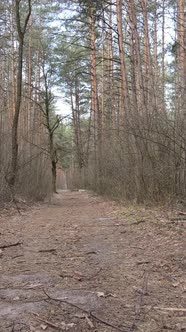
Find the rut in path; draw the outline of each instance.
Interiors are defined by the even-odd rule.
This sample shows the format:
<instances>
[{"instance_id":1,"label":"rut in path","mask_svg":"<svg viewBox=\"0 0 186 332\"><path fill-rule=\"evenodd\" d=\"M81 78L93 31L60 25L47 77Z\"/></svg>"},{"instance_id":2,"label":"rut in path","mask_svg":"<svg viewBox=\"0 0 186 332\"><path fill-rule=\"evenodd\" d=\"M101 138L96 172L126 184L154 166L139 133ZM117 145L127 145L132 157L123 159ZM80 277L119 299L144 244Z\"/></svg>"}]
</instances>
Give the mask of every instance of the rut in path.
<instances>
[{"instance_id":1,"label":"rut in path","mask_svg":"<svg viewBox=\"0 0 186 332\"><path fill-rule=\"evenodd\" d=\"M35 331L40 332L45 329L50 332L56 330L60 331L67 330L75 332L86 331L142 331L146 332L155 331L183 331L184 325L184 313L181 309L186 307L184 302L186 287L184 276L185 267L184 252L185 243L184 236L184 222L180 233L180 227L155 220L145 211L125 210L125 214L121 217L120 209L116 204L98 197L88 192L62 192L53 198L51 203L26 212L23 216L17 216L1 219L1 244L5 246L0 253L0 332L8 331ZM53 298L68 301L70 304L50 300L46 296L46 292ZM167 308L165 311L153 309L154 306ZM181 308L177 311L166 310L169 308ZM17 245L8 247L9 243Z\"/></svg>"}]
</instances>

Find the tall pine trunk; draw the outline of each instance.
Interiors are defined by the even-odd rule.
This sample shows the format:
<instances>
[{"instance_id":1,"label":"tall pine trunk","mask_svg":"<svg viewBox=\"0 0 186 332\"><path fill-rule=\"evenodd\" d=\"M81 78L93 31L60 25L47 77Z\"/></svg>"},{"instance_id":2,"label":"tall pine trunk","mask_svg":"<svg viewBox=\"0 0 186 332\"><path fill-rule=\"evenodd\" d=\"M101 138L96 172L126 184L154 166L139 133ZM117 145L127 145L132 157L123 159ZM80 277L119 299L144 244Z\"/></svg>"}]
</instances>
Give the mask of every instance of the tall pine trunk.
<instances>
[{"instance_id":1,"label":"tall pine trunk","mask_svg":"<svg viewBox=\"0 0 186 332\"><path fill-rule=\"evenodd\" d=\"M16 89L16 95L15 108L12 127L12 138L11 161L11 167L9 176L7 177L9 185L13 187L15 184L17 172L18 156L18 128L20 111L21 107L22 91L22 80L23 60L24 40L28 23L31 13L31 0L28 0L28 12L24 21L23 29L21 25L20 8L20 0L16 0L15 2L16 20L16 24L18 36L18 64L17 68Z\"/></svg>"}]
</instances>

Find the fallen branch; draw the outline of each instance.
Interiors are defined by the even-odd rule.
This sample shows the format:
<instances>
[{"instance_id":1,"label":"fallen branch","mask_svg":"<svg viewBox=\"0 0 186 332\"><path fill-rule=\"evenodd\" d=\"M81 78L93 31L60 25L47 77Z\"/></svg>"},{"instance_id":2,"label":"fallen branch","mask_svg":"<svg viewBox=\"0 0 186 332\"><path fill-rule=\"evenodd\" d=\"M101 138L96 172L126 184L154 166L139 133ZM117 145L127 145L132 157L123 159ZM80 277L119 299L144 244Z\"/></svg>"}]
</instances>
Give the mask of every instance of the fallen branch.
<instances>
[{"instance_id":1,"label":"fallen branch","mask_svg":"<svg viewBox=\"0 0 186 332\"><path fill-rule=\"evenodd\" d=\"M58 299L51 297L44 289L43 291L45 295L46 295L49 300L51 300L62 303L66 304L75 308L79 310L80 310L88 315L88 317L95 319L96 321L114 329L118 331L124 332L128 332L131 330L127 329L124 329L117 326L104 320L100 318L90 311L82 308L77 305L66 300Z\"/></svg>"},{"instance_id":2,"label":"fallen branch","mask_svg":"<svg viewBox=\"0 0 186 332\"><path fill-rule=\"evenodd\" d=\"M17 243L3 245L0 246L0 249L6 249L6 248L18 246L23 244L23 242L15 242Z\"/></svg>"}]
</instances>

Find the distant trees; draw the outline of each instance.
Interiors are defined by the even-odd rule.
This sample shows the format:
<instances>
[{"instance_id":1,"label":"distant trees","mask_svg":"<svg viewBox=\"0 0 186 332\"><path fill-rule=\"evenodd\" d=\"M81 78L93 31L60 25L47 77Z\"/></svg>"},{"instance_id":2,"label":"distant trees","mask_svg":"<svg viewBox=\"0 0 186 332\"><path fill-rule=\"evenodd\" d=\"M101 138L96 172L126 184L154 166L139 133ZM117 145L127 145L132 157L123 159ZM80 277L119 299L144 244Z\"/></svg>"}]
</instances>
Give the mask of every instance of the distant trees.
<instances>
[{"instance_id":1,"label":"distant trees","mask_svg":"<svg viewBox=\"0 0 186 332\"><path fill-rule=\"evenodd\" d=\"M42 123L41 111L39 105L41 97L41 84L42 70L41 46L40 42L42 36L44 25L41 28L41 16L42 5L36 2L19 0L10 0L6 1L2 1L0 7L1 44L0 59L1 66L0 71L0 92L1 96L0 111L0 149L1 153L0 164L0 200L6 200L17 194L39 199L46 195L51 189L51 184L50 165L48 156L45 151L47 143L47 135Z\"/></svg>"},{"instance_id":2,"label":"distant trees","mask_svg":"<svg viewBox=\"0 0 186 332\"><path fill-rule=\"evenodd\" d=\"M25 194L25 190L34 196L42 196L44 192L57 188L55 183L57 161L70 168L69 175L76 186L82 185L100 192L141 202L147 199L158 200L170 198L183 199L186 193L186 104L185 98L186 74L186 17L184 0L167 1L161 0L141 0L91 1L87 0L73 1L44 1L2 0L0 6L0 25L1 29L0 48L0 150L1 154L0 165L0 190L2 198L8 196L11 190ZM61 117L56 117L54 91L58 87L71 105L72 115L65 128L61 123Z\"/></svg>"},{"instance_id":3,"label":"distant trees","mask_svg":"<svg viewBox=\"0 0 186 332\"><path fill-rule=\"evenodd\" d=\"M183 0L174 2L154 0L126 1L118 0L114 2L103 1L99 6L97 2L81 1L78 20L86 21L89 27L89 32L86 39L90 57L89 62L89 96L90 100L89 115L91 123L88 166L84 167L82 182L99 191L109 193L142 202L146 199L160 200L169 197L185 197L186 191L186 182L185 175L186 167L185 144L185 97L183 93L185 86L185 5ZM172 40L166 40L168 25ZM171 53L171 42L175 47L175 52ZM74 28L74 40L78 29ZM82 35L83 46L86 37ZM78 67L74 63L74 71ZM83 94L79 97L83 99Z\"/></svg>"}]
</instances>

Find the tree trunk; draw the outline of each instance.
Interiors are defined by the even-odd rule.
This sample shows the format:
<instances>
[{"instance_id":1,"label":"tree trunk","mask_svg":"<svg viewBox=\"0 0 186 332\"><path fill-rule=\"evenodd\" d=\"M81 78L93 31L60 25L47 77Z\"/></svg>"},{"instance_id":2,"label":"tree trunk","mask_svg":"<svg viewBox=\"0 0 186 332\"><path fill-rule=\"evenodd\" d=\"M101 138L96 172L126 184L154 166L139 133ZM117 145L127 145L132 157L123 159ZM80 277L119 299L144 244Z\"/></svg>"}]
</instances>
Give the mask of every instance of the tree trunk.
<instances>
[{"instance_id":1,"label":"tree trunk","mask_svg":"<svg viewBox=\"0 0 186 332\"><path fill-rule=\"evenodd\" d=\"M177 91L178 95L177 97L178 101L178 108L177 113L178 119L178 128L179 134L181 131L182 138L182 142L180 148L180 157L181 163L180 161L179 180L180 178L179 185L179 193L185 196L186 190L186 94L185 96L186 79L186 25L185 27L186 21L186 17L184 0L178 0L178 12L177 17L178 15L177 32L178 30L177 37L177 63L178 83L178 87Z\"/></svg>"},{"instance_id":2,"label":"tree trunk","mask_svg":"<svg viewBox=\"0 0 186 332\"><path fill-rule=\"evenodd\" d=\"M135 5L134 0L128 0L129 21L130 25L131 32L133 36L134 42L133 41L134 55L135 61L136 81L136 90L137 96L136 94L137 104L137 110L139 114L145 112L146 110L146 102L144 90L144 84L142 68L142 60L140 52L140 40L138 28L137 23L137 19L135 9Z\"/></svg>"},{"instance_id":3,"label":"tree trunk","mask_svg":"<svg viewBox=\"0 0 186 332\"><path fill-rule=\"evenodd\" d=\"M18 35L19 42L18 51L18 66L17 70L16 89L16 95L15 110L13 119L12 132L12 138L11 161L11 166L10 173L8 177L8 181L9 185L13 187L15 184L17 172L18 152L18 129L20 110L21 106L22 92L22 77L23 59L24 39L28 23L31 13L31 0L28 0L28 4L29 8L28 13L25 19L23 28L21 27L20 6L20 0L16 0L15 2L16 18L16 23Z\"/></svg>"},{"instance_id":4,"label":"tree trunk","mask_svg":"<svg viewBox=\"0 0 186 332\"><path fill-rule=\"evenodd\" d=\"M165 0L162 0L162 100L161 105L162 103L162 110L164 114L166 110L165 99Z\"/></svg>"},{"instance_id":5,"label":"tree trunk","mask_svg":"<svg viewBox=\"0 0 186 332\"><path fill-rule=\"evenodd\" d=\"M10 21L11 35L11 82L12 80L11 85L12 85L11 94L12 108L10 116L11 122L12 124L13 115L14 117L15 107L15 92L16 94L15 87L15 49L14 28L14 18L13 20L14 12L14 6L13 1L12 1L10 17Z\"/></svg>"},{"instance_id":6,"label":"tree trunk","mask_svg":"<svg viewBox=\"0 0 186 332\"><path fill-rule=\"evenodd\" d=\"M57 193L56 183L57 171L57 165L56 160L53 160L51 161L52 165L52 187L53 193Z\"/></svg>"},{"instance_id":7,"label":"tree trunk","mask_svg":"<svg viewBox=\"0 0 186 332\"><path fill-rule=\"evenodd\" d=\"M99 174L101 171L101 148L102 144L101 139L102 139L101 134L101 119L98 102L98 92L97 83L96 62L96 58L95 37L95 16L94 18L93 8L89 8L89 31L90 37L91 59L91 108L91 112L93 116L93 121L94 127L93 125L94 135L94 146L95 168L95 183L97 183L97 179L99 178Z\"/></svg>"},{"instance_id":8,"label":"tree trunk","mask_svg":"<svg viewBox=\"0 0 186 332\"><path fill-rule=\"evenodd\" d=\"M127 92L128 94L127 87L126 75L125 60L124 54L123 39L122 19L122 0L118 0L116 1L117 17L117 23L118 37L119 55L120 63L121 83L121 94L120 107L120 111L119 120L121 120L124 118L124 114L127 114L127 110L128 106L127 101Z\"/></svg>"}]
</instances>

